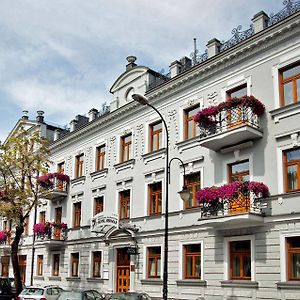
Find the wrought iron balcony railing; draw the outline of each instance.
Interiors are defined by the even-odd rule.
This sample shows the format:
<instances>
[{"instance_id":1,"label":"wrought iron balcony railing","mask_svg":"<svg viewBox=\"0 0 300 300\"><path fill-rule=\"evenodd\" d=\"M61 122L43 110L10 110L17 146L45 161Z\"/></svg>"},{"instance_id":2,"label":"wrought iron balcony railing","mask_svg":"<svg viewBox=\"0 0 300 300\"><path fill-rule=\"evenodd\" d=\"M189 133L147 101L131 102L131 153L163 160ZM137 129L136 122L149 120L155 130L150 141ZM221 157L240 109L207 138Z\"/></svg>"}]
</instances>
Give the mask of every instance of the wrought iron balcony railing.
<instances>
[{"instance_id":1,"label":"wrought iron balcony railing","mask_svg":"<svg viewBox=\"0 0 300 300\"><path fill-rule=\"evenodd\" d=\"M49 226L48 228L44 227L46 228L44 232L40 233L36 233L36 237L38 241L48 241L46 242L53 241L65 241L67 238L67 230L58 226Z\"/></svg>"},{"instance_id":2,"label":"wrought iron balcony railing","mask_svg":"<svg viewBox=\"0 0 300 300\"><path fill-rule=\"evenodd\" d=\"M205 126L200 126L200 138L202 138L216 134L222 133L243 126L247 125L257 129L259 128L259 118L257 114L255 114L251 108L240 105L233 108L228 109L224 109L219 112L214 116L212 118L213 121L209 124L205 124Z\"/></svg>"}]
</instances>

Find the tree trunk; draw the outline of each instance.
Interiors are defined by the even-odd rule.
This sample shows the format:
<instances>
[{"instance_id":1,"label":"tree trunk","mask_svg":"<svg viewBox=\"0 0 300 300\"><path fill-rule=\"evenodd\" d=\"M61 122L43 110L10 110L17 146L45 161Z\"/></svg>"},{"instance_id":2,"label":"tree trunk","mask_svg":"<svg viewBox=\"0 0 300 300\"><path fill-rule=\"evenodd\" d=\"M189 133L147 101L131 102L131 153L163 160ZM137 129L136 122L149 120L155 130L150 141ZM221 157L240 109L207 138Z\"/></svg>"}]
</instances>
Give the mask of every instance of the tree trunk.
<instances>
[{"instance_id":1,"label":"tree trunk","mask_svg":"<svg viewBox=\"0 0 300 300\"><path fill-rule=\"evenodd\" d=\"M13 268L14 277L15 281L15 285L17 293L18 296L21 292L23 288L20 271L18 259L18 252L19 244L22 234L24 231L24 226L20 225L16 227L16 231L14 239L11 245L11 256Z\"/></svg>"}]
</instances>

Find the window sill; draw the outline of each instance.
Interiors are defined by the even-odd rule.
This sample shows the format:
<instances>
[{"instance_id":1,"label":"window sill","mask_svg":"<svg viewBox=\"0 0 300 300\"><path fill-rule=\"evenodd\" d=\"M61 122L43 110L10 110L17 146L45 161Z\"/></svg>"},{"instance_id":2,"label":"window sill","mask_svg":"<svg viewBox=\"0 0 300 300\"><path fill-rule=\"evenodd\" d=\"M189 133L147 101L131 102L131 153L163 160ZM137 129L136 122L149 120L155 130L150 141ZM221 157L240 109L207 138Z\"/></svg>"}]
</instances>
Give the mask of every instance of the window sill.
<instances>
[{"instance_id":1,"label":"window sill","mask_svg":"<svg viewBox=\"0 0 300 300\"><path fill-rule=\"evenodd\" d=\"M35 281L36 280L40 280L44 281L44 279L45 279L43 275L38 275L34 276Z\"/></svg>"},{"instance_id":2,"label":"window sill","mask_svg":"<svg viewBox=\"0 0 300 300\"><path fill-rule=\"evenodd\" d=\"M149 278L147 279L143 279L141 280L141 284L152 285L161 285L163 284L163 280L159 278L155 279L156 278Z\"/></svg>"},{"instance_id":3,"label":"window sill","mask_svg":"<svg viewBox=\"0 0 300 300\"><path fill-rule=\"evenodd\" d=\"M176 143L176 145L178 148L179 153L181 153L186 150L191 149L200 145L200 135L196 136L196 137L181 141L181 142Z\"/></svg>"},{"instance_id":4,"label":"window sill","mask_svg":"<svg viewBox=\"0 0 300 300\"><path fill-rule=\"evenodd\" d=\"M176 282L178 287L179 286L206 286L207 284L208 283L204 280L196 279L185 279L181 280L177 280Z\"/></svg>"},{"instance_id":5,"label":"window sill","mask_svg":"<svg viewBox=\"0 0 300 300\"><path fill-rule=\"evenodd\" d=\"M221 286L224 287L231 287L248 288L258 288L258 283L257 281L243 280L224 280L226 281L221 281Z\"/></svg>"},{"instance_id":6,"label":"window sill","mask_svg":"<svg viewBox=\"0 0 300 300\"><path fill-rule=\"evenodd\" d=\"M59 276L51 276L47 278L49 279L47 280L52 281L61 281L61 277Z\"/></svg>"},{"instance_id":7,"label":"window sill","mask_svg":"<svg viewBox=\"0 0 300 300\"><path fill-rule=\"evenodd\" d=\"M132 159L125 161L114 165L114 167L116 171L116 173L118 173L123 170L128 169L133 169L135 163L135 159Z\"/></svg>"},{"instance_id":8,"label":"window sill","mask_svg":"<svg viewBox=\"0 0 300 300\"><path fill-rule=\"evenodd\" d=\"M294 115L300 113L300 102L296 102L298 103L294 103L278 108L273 110L269 112L275 123L278 123L280 120Z\"/></svg>"},{"instance_id":9,"label":"window sill","mask_svg":"<svg viewBox=\"0 0 300 300\"><path fill-rule=\"evenodd\" d=\"M81 278L79 277L66 277L66 280L69 281L77 281L75 282L81 281Z\"/></svg>"},{"instance_id":10,"label":"window sill","mask_svg":"<svg viewBox=\"0 0 300 300\"><path fill-rule=\"evenodd\" d=\"M164 159L166 154L166 148L161 148L161 149L144 154L142 156L144 163L146 164L152 161L159 159Z\"/></svg>"},{"instance_id":11,"label":"window sill","mask_svg":"<svg viewBox=\"0 0 300 300\"><path fill-rule=\"evenodd\" d=\"M285 282L277 282L276 284L278 289L300 289L300 281L289 281Z\"/></svg>"},{"instance_id":12,"label":"window sill","mask_svg":"<svg viewBox=\"0 0 300 300\"><path fill-rule=\"evenodd\" d=\"M70 181L72 182L70 182L72 187L74 187L76 185L84 184L85 180L86 180L86 176L82 176L75 178Z\"/></svg>"},{"instance_id":13,"label":"window sill","mask_svg":"<svg viewBox=\"0 0 300 300\"><path fill-rule=\"evenodd\" d=\"M105 280L108 280L106 279L104 279L100 277L89 277L91 278L86 278L87 282L91 282L104 283Z\"/></svg>"},{"instance_id":14,"label":"window sill","mask_svg":"<svg viewBox=\"0 0 300 300\"><path fill-rule=\"evenodd\" d=\"M105 168L104 169L90 173L90 174L92 181L93 181L99 178L106 178L108 171L108 170L109 169Z\"/></svg>"}]
</instances>

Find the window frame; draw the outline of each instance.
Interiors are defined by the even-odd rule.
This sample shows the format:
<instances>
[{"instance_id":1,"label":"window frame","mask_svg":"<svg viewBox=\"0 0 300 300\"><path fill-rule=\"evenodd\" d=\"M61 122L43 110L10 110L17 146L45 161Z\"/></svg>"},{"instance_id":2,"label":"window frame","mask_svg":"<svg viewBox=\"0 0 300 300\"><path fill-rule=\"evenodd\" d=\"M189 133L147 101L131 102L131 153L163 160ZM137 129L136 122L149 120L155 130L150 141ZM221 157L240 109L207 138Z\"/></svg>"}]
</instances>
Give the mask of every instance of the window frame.
<instances>
[{"instance_id":1,"label":"window frame","mask_svg":"<svg viewBox=\"0 0 300 300\"><path fill-rule=\"evenodd\" d=\"M200 103L193 105L184 109L183 111L184 119L184 138L182 139L187 140L194 138L198 136L197 133L197 123L193 120L196 114L192 116L189 117L188 115L190 111L194 111L193 110L198 108L198 111L200 111ZM193 132L192 136L189 136L189 134L188 130L189 126L188 125L190 121L193 122Z\"/></svg>"},{"instance_id":2,"label":"window frame","mask_svg":"<svg viewBox=\"0 0 300 300\"><path fill-rule=\"evenodd\" d=\"M81 153L75 156L75 178L79 178L83 176L84 176L84 153Z\"/></svg>"},{"instance_id":3,"label":"window frame","mask_svg":"<svg viewBox=\"0 0 300 300\"><path fill-rule=\"evenodd\" d=\"M63 173L64 175L65 167L65 161L63 161L57 164L57 172L59 173Z\"/></svg>"},{"instance_id":4,"label":"window frame","mask_svg":"<svg viewBox=\"0 0 300 300\"><path fill-rule=\"evenodd\" d=\"M237 180L233 180L232 166L245 163L246 162L248 162L249 166L249 167L248 171L240 172L234 174L240 179L240 177L247 176L249 176L250 179L250 159L244 159L246 160L241 160L237 162L229 163L227 164L228 172L228 182L231 183Z\"/></svg>"},{"instance_id":5,"label":"window frame","mask_svg":"<svg viewBox=\"0 0 300 300\"><path fill-rule=\"evenodd\" d=\"M147 270L146 275L147 273L147 278L152 279L157 279L161 278L162 274L162 250L161 246L147 246L146 250L147 256ZM150 258L154 258L155 262L155 275L153 276L150 275ZM158 254L150 254L149 250L154 248L158 248L160 249L160 253ZM158 258L160 261L160 274L158 274Z\"/></svg>"},{"instance_id":6,"label":"window frame","mask_svg":"<svg viewBox=\"0 0 300 300\"><path fill-rule=\"evenodd\" d=\"M77 201L79 202L74 202L73 205L73 228L80 228L81 226L81 221L82 205L81 201Z\"/></svg>"},{"instance_id":7,"label":"window frame","mask_svg":"<svg viewBox=\"0 0 300 300\"><path fill-rule=\"evenodd\" d=\"M183 247L183 279L186 280L201 280L202 276L202 265L203 261L202 256L202 247L201 243L193 243L189 244L184 244ZM192 276L187 276L187 258L188 256L197 257L199 256L200 258L200 277ZM197 255L188 255L187 252L187 246L197 245L200 246L200 255L196 256ZM194 260L193 258L193 269L195 269ZM193 273L195 273L194 271Z\"/></svg>"},{"instance_id":8,"label":"window frame","mask_svg":"<svg viewBox=\"0 0 300 300\"><path fill-rule=\"evenodd\" d=\"M159 120L149 125L149 137L150 141L149 146L149 152L157 151L161 149L162 149L163 141L163 124L161 120ZM161 126L161 128L157 130L153 131L154 126L158 125L159 123ZM156 142L156 146L157 145L156 149L153 148L153 144L155 138ZM160 142L160 136L161 138L161 145Z\"/></svg>"},{"instance_id":9,"label":"window frame","mask_svg":"<svg viewBox=\"0 0 300 300\"><path fill-rule=\"evenodd\" d=\"M291 262L290 255L290 254L295 253L299 254L300 256L300 247L291 248L296 250L291 251L289 247L289 243L288 240L294 238L299 238L300 240L300 236L289 236L291 237L286 237L286 253L287 259L286 257L287 265L286 267L287 271L287 281L300 281L300 276L295 278L296 277L291 277L291 265L290 260Z\"/></svg>"},{"instance_id":10,"label":"window frame","mask_svg":"<svg viewBox=\"0 0 300 300\"><path fill-rule=\"evenodd\" d=\"M294 163L288 162L287 161L287 152L288 152L299 149L300 151L300 147L293 147L295 148L290 148L285 150L284 149L282 153L283 155L283 169L284 187L284 191L287 193L291 192L298 191L300 190L300 158L299 160L295 160L291 161ZM288 174L287 170L288 166L292 166L290 165L296 165L297 167L297 174L298 188L296 189L288 190L288 178L287 174Z\"/></svg>"},{"instance_id":11,"label":"window frame","mask_svg":"<svg viewBox=\"0 0 300 300\"><path fill-rule=\"evenodd\" d=\"M121 136L121 152L120 163L125 162L131 159L132 159L132 145L133 137L132 133L131 133ZM127 137L131 137L130 142L126 142L125 144L125 140ZM127 149L127 156L126 158L124 157L126 152L125 153L125 149Z\"/></svg>"},{"instance_id":12,"label":"window frame","mask_svg":"<svg viewBox=\"0 0 300 300\"><path fill-rule=\"evenodd\" d=\"M43 276L43 266L44 256L40 254L38 255L37 256L37 264L36 275L39 276Z\"/></svg>"},{"instance_id":13,"label":"window frame","mask_svg":"<svg viewBox=\"0 0 300 300\"><path fill-rule=\"evenodd\" d=\"M102 144L96 147L96 157L95 170L96 172L104 170L105 168L106 162L105 164L106 154L106 144ZM101 151L101 149L104 149L104 151Z\"/></svg>"},{"instance_id":14,"label":"window frame","mask_svg":"<svg viewBox=\"0 0 300 300\"><path fill-rule=\"evenodd\" d=\"M3 255L0 257L1 261L0 259L1 267L1 276L4 277L9 277L10 256L8 255Z\"/></svg>"},{"instance_id":15,"label":"window frame","mask_svg":"<svg viewBox=\"0 0 300 300\"><path fill-rule=\"evenodd\" d=\"M51 273L53 277L59 277L60 275L60 253L53 253L52 258L52 271ZM57 259L58 257L58 261ZM57 269L56 267L57 265ZM56 272L57 270L57 274Z\"/></svg>"},{"instance_id":16,"label":"window frame","mask_svg":"<svg viewBox=\"0 0 300 300\"><path fill-rule=\"evenodd\" d=\"M102 278L102 268L103 252L100 250L96 251L93 251L91 254L92 261L91 266L91 277L94 278ZM97 262L99 269L99 276L96 276L95 273L95 265ZM100 255L98 261L95 261L95 253L99 254Z\"/></svg>"},{"instance_id":17,"label":"window frame","mask_svg":"<svg viewBox=\"0 0 300 300\"><path fill-rule=\"evenodd\" d=\"M296 82L299 78L300 80L300 73L296 75L290 77L286 79L283 79L283 72L287 71L287 70L291 69L300 65L300 61L297 61L290 64L279 69L278 70L279 89L280 107L284 107L291 104L294 104L300 101L300 99L297 99L297 86ZM291 82L292 82L293 103L287 104L285 106L284 91L284 85Z\"/></svg>"},{"instance_id":18,"label":"window frame","mask_svg":"<svg viewBox=\"0 0 300 300\"><path fill-rule=\"evenodd\" d=\"M102 195L98 195L100 196L96 196L92 199L94 199L93 203L94 202L93 216L98 215L96 214L100 213L104 211L104 196ZM102 199L102 203L103 204L99 205L97 204L97 200L100 200L98 199ZM97 207L98 209L100 205L101 208L102 205L102 210L101 210L97 212Z\"/></svg>"},{"instance_id":19,"label":"window frame","mask_svg":"<svg viewBox=\"0 0 300 300\"><path fill-rule=\"evenodd\" d=\"M198 207L200 205L196 198L196 192L200 189L202 188L201 182L201 172L200 170L198 171L189 173L184 176L183 174L183 179L184 185L189 189L190 187L191 191L191 198L192 204L193 205L189 206L189 202L185 202L183 203L183 207L185 210L188 209L192 209ZM187 177L196 176L194 175L199 174L199 181L197 182L188 183L187 181ZM196 188L199 184L200 188Z\"/></svg>"},{"instance_id":20,"label":"window frame","mask_svg":"<svg viewBox=\"0 0 300 300\"><path fill-rule=\"evenodd\" d=\"M70 263L71 261L70 268L70 277L75 277L75 278L79 277L80 260L80 253L78 252L72 252L74 253L70 253ZM74 265L74 261L76 263L75 268L75 270L73 269Z\"/></svg>"},{"instance_id":21,"label":"window frame","mask_svg":"<svg viewBox=\"0 0 300 300\"><path fill-rule=\"evenodd\" d=\"M131 202L130 204L131 198L131 189L126 189L118 192L119 211L119 220L126 220L130 219L131 209ZM126 208L126 214L123 217L122 211L122 207L124 207L123 203L125 199L126 201L126 207L127 209L129 206L129 213ZM127 192L129 192L129 196L127 197L125 196L124 198L124 194Z\"/></svg>"},{"instance_id":22,"label":"window frame","mask_svg":"<svg viewBox=\"0 0 300 300\"><path fill-rule=\"evenodd\" d=\"M148 186L148 215L150 216L154 215L158 215L162 214L163 192L162 194L163 189L163 185L162 181L156 181L158 182L149 183ZM151 211L151 207L153 207L152 202L153 202L153 198L152 197L154 193L155 195L155 201L156 199L155 209L152 213ZM161 188L160 191L153 191L153 186L158 185L159 183ZM160 212L159 209L159 202L157 198L159 197L159 193L160 195L161 200L160 203Z\"/></svg>"}]
</instances>

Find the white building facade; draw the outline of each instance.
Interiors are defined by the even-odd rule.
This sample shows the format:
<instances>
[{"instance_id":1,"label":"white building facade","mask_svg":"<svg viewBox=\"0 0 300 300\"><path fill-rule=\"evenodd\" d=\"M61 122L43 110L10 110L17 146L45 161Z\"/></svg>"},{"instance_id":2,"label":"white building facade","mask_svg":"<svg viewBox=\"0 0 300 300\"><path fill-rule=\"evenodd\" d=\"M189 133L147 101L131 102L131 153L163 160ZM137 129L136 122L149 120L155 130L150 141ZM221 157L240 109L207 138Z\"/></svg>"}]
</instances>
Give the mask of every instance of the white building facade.
<instances>
[{"instance_id":1,"label":"white building facade","mask_svg":"<svg viewBox=\"0 0 300 300\"><path fill-rule=\"evenodd\" d=\"M110 293L117 291L144 291L154 297L161 297L163 276L166 168L166 146L165 129L159 116L151 109L132 100L132 94L145 95L151 104L159 110L166 121L170 138L169 147L170 159L177 157L183 161L186 173L184 177L182 165L175 160L170 164L168 282L169 297L179 299L283 299L298 299L300 287L300 40L300 2L290 2L280 13L270 18L262 11L252 18L253 26L244 32L239 32L229 41L223 44L214 39L207 44L207 53L173 62L170 67L170 78L160 74L146 67L137 65L134 57L129 57L125 72L116 80L111 89L112 99L109 112L89 111L89 118L79 116L71 122L71 131L60 136L58 129L51 145L52 172L62 171L71 178L67 190L52 191L40 204L37 211L37 222L52 221L67 223L68 228L64 234L59 229L54 238L35 239L34 284L56 284L65 288L87 287ZM271 196L260 200L255 210L243 208L234 212L206 213L196 200L195 194L198 189L213 186L218 186L240 179L265 183L269 188ZM230 126L226 123L224 129L203 135L192 118L199 110L237 97L253 95L265 105L265 114L255 118L255 122L240 123L241 111L237 108L238 119L233 122L233 111L230 112ZM32 254L32 234L30 230L19 250L26 267L26 283L30 283ZM178 193L186 183L192 194L189 203L183 203ZM1 268L6 267L10 248L0 244ZM100 226L92 222L110 221L112 225ZM33 227L34 219L33 215L29 222L29 229Z\"/></svg>"}]
</instances>

